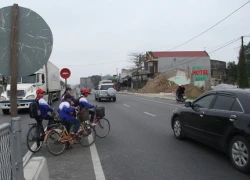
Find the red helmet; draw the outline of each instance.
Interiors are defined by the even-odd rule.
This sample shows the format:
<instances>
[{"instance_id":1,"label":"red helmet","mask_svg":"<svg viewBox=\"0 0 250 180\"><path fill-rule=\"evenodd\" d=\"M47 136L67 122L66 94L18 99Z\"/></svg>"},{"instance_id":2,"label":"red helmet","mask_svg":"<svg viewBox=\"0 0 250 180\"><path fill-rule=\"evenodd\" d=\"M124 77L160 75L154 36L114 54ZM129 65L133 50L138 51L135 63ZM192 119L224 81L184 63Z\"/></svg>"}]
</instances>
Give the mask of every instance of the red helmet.
<instances>
[{"instance_id":1,"label":"red helmet","mask_svg":"<svg viewBox=\"0 0 250 180\"><path fill-rule=\"evenodd\" d=\"M36 92L36 94L44 94L46 92L44 90L40 88L41 89L37 89Z\"/></svg>"},{"instance_id":2,"label":"red helmet","mask_svg":"<svg viewBox=\"0 0 250 180\"><path fill-rule=\"evenodd\" d=\"M91 94L88 88L83 88L81 91L82 94L88 93L86 94Z\"/></svg>"}]
</instances>

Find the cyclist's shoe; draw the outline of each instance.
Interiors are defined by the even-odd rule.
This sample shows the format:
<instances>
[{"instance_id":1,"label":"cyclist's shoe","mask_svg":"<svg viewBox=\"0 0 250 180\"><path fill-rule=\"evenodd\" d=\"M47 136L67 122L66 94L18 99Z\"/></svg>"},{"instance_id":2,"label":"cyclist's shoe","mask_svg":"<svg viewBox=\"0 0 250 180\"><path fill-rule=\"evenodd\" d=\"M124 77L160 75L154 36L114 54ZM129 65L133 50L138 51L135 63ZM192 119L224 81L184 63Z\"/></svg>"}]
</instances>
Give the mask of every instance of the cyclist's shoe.
<instances>
[{"instance_id":1,"label":"cyclist's shoe","mask_svg":"<svg viewBox=\"0 0 250 180\"><path fill-rule=\"evenodd\" d=\"M97 124L93 122L92 124L91 122L91 126L96 126Z\"/></svg>"}]
</instances>

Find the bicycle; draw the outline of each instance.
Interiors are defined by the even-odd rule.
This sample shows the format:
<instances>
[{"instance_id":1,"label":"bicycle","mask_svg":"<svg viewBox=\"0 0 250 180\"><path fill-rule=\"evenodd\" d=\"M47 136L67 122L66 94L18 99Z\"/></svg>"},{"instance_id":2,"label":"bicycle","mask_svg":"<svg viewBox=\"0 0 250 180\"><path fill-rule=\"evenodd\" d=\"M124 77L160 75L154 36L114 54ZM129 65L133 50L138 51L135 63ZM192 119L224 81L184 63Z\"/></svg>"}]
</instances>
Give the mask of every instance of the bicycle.
<instances>
[{"instance_id":1,"label":"bicycle","mask_svg":"<svg viewBox=\"0 0 250 180\"><path fill-rule=\"evenodd\" d=\"M110 124L109 120L105 118L105 108L103 107L99 107L96 105L94 109L94 114L95 114L93 123L94 122L96 125L93 127L95 128L97 137L102 138L103 138L107 137L110 132Z\"/></svg>"},{"instance_id":2,"label":"bicycle","mask_svg":"<svg viewBox=\"0 0 250 180\"><path fill-rule=\"evenodd\" d=\"M67 141L70 145L75 144L76 141L78 141L82 146L87 147L91 146L95 141L96 140L96 136L95 129L91 125L83 123L81 123L80 126L78 133L80 135L76 136L72 136L71 133L70 135L66 128L64 124L52 125L55 127L51 130L49 130L45 137L45 142L48 150L51 154L55 155L59 155L63 153L66 147L66 143ZM92 134L92 138L88 138L86 145L84 141L86 137L90 137L88 136ZM52 145L56 145L58 149L59 150L54 150L52 149ZM50 141L51 139L51 143Z\"/></svg>"},{"instance_id":3,"label":"bicycle","mask_svg":"<svg viewBox=\"0 0 250 180\"><path fill-rule=\"evenodd\" d=\"M26 143L29 150L34 153L38 152L41 148L43 144L45 135L46 133L47 128L52 128L50 127L54 125L53 124L56 124L61 122L62 121L58 120L56 112L53 112L51 113L54 120L54 121L52 125L46 126L45 130L42 123L43 121L43 119L38 119L36 123L28 124L29 128L28 133L26 135Z\"/></svg>"}]
</instances>

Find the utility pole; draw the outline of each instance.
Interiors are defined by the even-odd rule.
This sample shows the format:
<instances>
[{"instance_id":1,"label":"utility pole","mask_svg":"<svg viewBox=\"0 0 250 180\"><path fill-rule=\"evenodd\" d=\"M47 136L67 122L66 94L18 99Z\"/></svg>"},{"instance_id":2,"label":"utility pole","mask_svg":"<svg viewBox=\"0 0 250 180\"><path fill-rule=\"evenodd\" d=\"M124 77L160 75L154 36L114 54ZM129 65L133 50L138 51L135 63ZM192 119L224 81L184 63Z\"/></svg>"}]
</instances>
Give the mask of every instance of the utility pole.
<instances>
[{"instance_id":1,"label":"utility pole","mask_svg":"<svg viewBox=\"0 0 250 180\"><path fill-rule=\"evenodd\" d=\"M18 13L19 7L18 9L18 4L14 4L12 8L12 18L11 37L11 48L10 46L11 52L10 58L11 74L11 92L10 96L11 108L11 117L16 117L18 113L17 106L17 85L18 67L18 17L19 11Z\"/></svg>"},{"instance_id":2,"label":"utility pole","mask_svg":"<svg viewBox=\"0 0 250 180\"><path fill-rule=\"evenodd\" d=\"M243 49L244 45L244 36L241 36L241 46Z\"/></svg>"}]
</instances>

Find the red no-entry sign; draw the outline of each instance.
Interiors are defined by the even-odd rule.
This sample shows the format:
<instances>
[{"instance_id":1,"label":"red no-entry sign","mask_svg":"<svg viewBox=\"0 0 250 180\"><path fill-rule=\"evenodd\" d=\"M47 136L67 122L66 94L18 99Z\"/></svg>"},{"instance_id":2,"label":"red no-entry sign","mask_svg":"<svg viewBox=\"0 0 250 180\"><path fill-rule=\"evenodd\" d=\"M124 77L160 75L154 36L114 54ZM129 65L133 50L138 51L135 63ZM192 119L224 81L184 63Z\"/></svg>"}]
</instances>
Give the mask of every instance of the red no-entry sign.
<instances>
[{"instance_id":1,"label":"red no-entry sign","mask_svg":"<svg viewBox=\"0 0 250 180\"><path fill-rule=\"evenodd\" d=\"M71 73L71 71L67 68L63 68L60 72L60 76L64 79L68 79L70 77Z\"/></svg>"}]
</instances>

